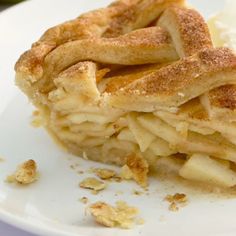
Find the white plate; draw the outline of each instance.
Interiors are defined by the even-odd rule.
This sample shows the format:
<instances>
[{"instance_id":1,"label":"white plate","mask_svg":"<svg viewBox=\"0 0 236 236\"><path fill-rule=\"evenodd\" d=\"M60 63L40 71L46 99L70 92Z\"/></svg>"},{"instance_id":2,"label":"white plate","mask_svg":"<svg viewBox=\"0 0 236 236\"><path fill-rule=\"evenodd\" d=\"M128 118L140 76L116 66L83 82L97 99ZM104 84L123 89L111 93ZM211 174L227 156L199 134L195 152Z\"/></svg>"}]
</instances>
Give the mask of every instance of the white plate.
<instances>
[{"instance_id":1,"label":"white plate","mask_svg":"<svg viewBox=\"0 0 236 236\"><path fill-rule=\"evenodd\" d=\"M193 235L217 235L226 236L235 235L236 229L236 220L235 216L236 206L236 201L232 199L214 198L180 186L168 185L155 179L151 179L150 195L134 196L131 189L140 189L135 183L114 183L109 185L108 189L98 195L91 195L87 190L81 190L78 186L79 181L87 175L80 176L70 168L71 163L79 163L78 169L82 170L99 164L86 161L69 155L58 148L43 129L35 129L29 125L31 113L33 109L23 94L18 91L14 84L14 75L13 66L19 55L31 45L41 34L48 27L75 17L81 13L107 4L110 0L101 0L97 1L91 0L36 0L21 4L0 14L0 28L1 32L0 43L1 47L0 62L0 97L0 156L6 160L0 164L0 219L28 231L42 235L95 236L131 236L138 235L142 236ZM113 204L116 200L125 200L131 205L137 206L140 210L140 216L145 219L146 223L131 230L109 229L96 225L89 215L85 217L84 210L85 206L77 200L86 195L91 201L104 200ZM26 187L21 187L5 183L3 179L15 169L16 165L31 157L37 161L41 174L39 182ZM162 200L167 193L182 192L187 193L190 201L188 205L176 213L168 211L168 204ZM225 1L214 1L196 0L189 2L198 8L206 16L220 9ZM123 195L114 195L119 190L123 190Z\"/></svg>"}]
</instances>

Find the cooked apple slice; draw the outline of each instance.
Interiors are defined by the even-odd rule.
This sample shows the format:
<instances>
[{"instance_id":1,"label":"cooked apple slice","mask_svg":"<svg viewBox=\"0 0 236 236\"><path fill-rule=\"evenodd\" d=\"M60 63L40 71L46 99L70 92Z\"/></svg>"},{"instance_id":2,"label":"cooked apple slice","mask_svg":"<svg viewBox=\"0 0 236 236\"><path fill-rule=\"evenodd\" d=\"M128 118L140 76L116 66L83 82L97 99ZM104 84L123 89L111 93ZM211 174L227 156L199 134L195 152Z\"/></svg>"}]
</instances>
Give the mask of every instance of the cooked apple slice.
<instances>
[{"instance_id":1,"label":"cooked apple slice","mask_svg":"<svg viewBox=\"0 0 236 236\"><path fill-rule=\"evenodd\" d=\"M130 113L127 117L129 129L133 134L140 148L141 152L143 152L147 150L147 149L150 145L156 138L154 134L153 134L149 131L140 125L137 120L137 114L135 113Z\"/></svg>"},{"instance_id":2,"label":"cooked apple slice","mask_svg":"<svg viewBox=\"0 0 236 236\"><path fill-rule=\"evenodd\" d=\"M160 156L169 156L177 152L177 151L170 149L169 145L166 141L162 139L157 137L153 143L152 143L148 149L149 150L151 150L155 155Z\"/></svg>"},{"instance_id":3,"label":"cooked apple slice","mask_svg":"<svg viewBox=\"0 0 236 236\"><path fill-rule=\"evenodd\" d=\"M125 128L121 130L117 137L118 140L130 141L131 142L136 143L136 142L135 138L133 134L129 129L130 128Z\"/></svg>"},{"instance_id":4,"label":"cooked apple slice","mask_svg":"<svg viewBox=\"0 0 236 236\"><path fill-rule=\"evenodd\" d=\"M223 164L213 159L206 155L199 154L195 154L190 157L190 158L183 166L180 170L179 173L183 178L217 185L224 187L232 187L236 185L236 173L232 170L228 168Z\"/></svg>"}]
</instances>

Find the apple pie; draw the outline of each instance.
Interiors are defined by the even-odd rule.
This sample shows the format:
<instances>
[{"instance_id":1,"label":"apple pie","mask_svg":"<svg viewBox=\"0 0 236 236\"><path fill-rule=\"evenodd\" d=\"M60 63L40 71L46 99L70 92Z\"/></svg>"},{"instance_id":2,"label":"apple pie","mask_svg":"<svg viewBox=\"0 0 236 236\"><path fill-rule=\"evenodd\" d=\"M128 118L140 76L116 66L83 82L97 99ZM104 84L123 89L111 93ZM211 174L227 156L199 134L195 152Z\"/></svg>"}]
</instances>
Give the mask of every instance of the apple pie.
<instances>
[{"instance_id":1,"label":"apple pie","mask_svg":"<svg viewBox=\"0 0 236 236\"><path fill-rule=\"evenodd\" d=\"M188 8L183 0L118 0L107 7L86 13L75 19L49 29L43 35L30 49L22 55L16 64L16 83L38 109L45 127L69 152L92 160L119 165L126 165L132 156L132 167L141 175L148 172L146 167L158 170L163 167L172 169L186 179L229 187L236 185L235 165L236 161L236 54L227 47L215 48L212 42L208 27L203 18L196 10Z\"/></svg>"}]
</instances>

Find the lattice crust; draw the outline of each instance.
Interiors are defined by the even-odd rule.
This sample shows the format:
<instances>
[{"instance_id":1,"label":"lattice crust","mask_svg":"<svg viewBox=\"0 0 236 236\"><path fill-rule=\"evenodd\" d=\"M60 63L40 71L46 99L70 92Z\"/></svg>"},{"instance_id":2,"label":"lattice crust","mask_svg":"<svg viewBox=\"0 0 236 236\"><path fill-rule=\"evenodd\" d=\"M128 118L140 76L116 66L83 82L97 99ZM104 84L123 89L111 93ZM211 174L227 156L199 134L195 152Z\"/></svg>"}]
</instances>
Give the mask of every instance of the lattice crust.
<instances>
[{"instance_id":1,"label":"lattice crust","mask_svg":"<svg viewBox=\"0 0 236 236\"><path fill-rule=\"evenodd\" d=\"M84 14L76 19L51 28L43 35L39 41L33 44L31 49L22 55L16 64L16 83L27 95L40 111L45 126L56 139L74 154L98 161L120 165L125 165L130 156L146 159L150 168L178 173L184 178L232 188L236 183L236 173L231 168L236 162L236 126L235 122L236 56L229 48L214 48L208 28L201 15L196 10L185 8L183 0L121 0L113 3L106 8L97 10Z\"/></svg>"}]
</instances>

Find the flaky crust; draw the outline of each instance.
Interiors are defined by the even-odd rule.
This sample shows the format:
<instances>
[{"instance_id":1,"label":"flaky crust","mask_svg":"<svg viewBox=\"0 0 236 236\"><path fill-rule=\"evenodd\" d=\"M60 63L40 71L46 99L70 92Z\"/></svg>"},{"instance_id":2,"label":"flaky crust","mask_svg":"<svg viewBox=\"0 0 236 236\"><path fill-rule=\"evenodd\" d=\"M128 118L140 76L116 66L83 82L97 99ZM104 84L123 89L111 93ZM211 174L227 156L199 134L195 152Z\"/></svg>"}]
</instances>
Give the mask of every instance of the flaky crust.
<instances>
[{"instance_id":1,"label":"flaky crust","mask_svg":"<svg viewBox=\"0 0 236 236\"><path fill-rule=\"evenodd\" d=\"M202 105L203 103L204 107L208 112L209 116L213 119L219 119L225 122L232 121L236 122L236 87L233 83L228 85L222 86L212 90L208 92L201 97Z\"/></svg>"},{"instance_id":2,"label":"flaky crust","mask_svg":"<svg viewBox=\"0 0 236 236\"><path fill-rule=\"evenodd\" d=\"M148 28L142 29L114 38L92 38L65 43L46 56L44 64L44 74L56 74L69 66L81 61L88 60L106 64L133 65L173 61L177 60L178 58L176 51L172 44L171 39L166 31L158 27L152 27Z\"/></svg>"},{"instance_id":3,"label":"flaky crust","mask_svg":"<svg viewBox=\"0 0 236 236\"><path fill-rule=\"evenodd\" d=\"M145 103L145 111L151 111L167 107L177 107L193 98L197 97L210 90L225 84L231 83L235 83L236 67L236 56L232 51L226 48L219 48L217 49L205 49L190 57L185 58L148 75L138 80L137 80L113 94L109 95L109 101L112 106L132 110L142 111Z\"/></svg>"},{"instance_id":4,"label":"flaky crust","mask_svg":"<svg viewBox=\"0 0 236 236\"><path fill-rule=\"evenodd\" d=\"M120 36L129 33L134 30L148 26L153 21L158 18L163 11L170 6L175 5L183 5L184 0L168 0L164 1L156 0L120 0L113 3L106 8L100 9L86 13L77 18L54 27L46 31L39 41L33 44L31 49L26 52L20 57L15 66L16 74L16 84L31 98L35 105L39 106L43 105L50 106L47 96L55 87L54 80L62 70L82 60L97 60L101 62L110 62L111 59L115 63L121 63L124 58L123 64L136 64L153 62L157 58L157 62L162 61L170 61L179 59L172 44L170 44L170 38L163 29L155 30L145 29L143 33L139 32L134 32L126 36ZM142 58L142 53L136 53L141 49L146 50L146 57ZM130 44L125 40L128 38L137 38L132 40L135 45ZM113 51L113 55L107 56L106 49ZM120 58L114 55L119 52ZM149 54L153 59L148 61ZM154 42L158 43L153 48ZM121 38L111 39L118 36ZM130 50L125 49L130 46ZM132 59L136 54L136 58Z\"/></svg>"},{"instance_id":5,"label":"flaky crust","mask_svg":"<svg viewBox=\"0 0 236 236\"><path fill-rule=\"evenodd\" d=\"M171 7L167 9L158 22L158 25L164 28L169 32L171 36L177 52L180 57L190 56L205 48L209 48L213 47L212 41L210 35L209 30L204 20L200 14L196 11L192 9L188 9L179 7ZM208 92L204 97L205 103L209 106L204 108L208 110L210 116L218 118L227 116L230 120L234 120L236 116L235 103L236 105L236 91L234 85L230 85L226 86L220 87Z\"/></svg>"},{"instance_id":6,"label":"flaky crust","mask_svg":"<svg viewBox=\"0 0 236 236\"><path fill-rule=\"evenodd\" d=\"M177 7L171 7L166 10L158 22L158 25L167 30L170 34L177 52L180 57L185 57L190 56L196 53L200 50L207 49L205 48L210 48L213 46L209 30L207 25L205 21L201 15L197 11L193 9L188 9L175 6Z\"/></svg>"},{"instance_id":7,"label":"flaky crust","mask_svg":"<svg viewBox=\"0 0 236 236\"><path fill-rule=\"evenodd\" d=\"M22 55L16 64L15 69L17 73L23 73L31 76L31 81L37 80L41 77L43 72L42 67L43 62L46 55L58 46L70 41L93 37L111 37L118 36L139 28L145 27L158 17L167 7L173 4L183 4L184 0L169 0L165 1L155 0L121 0L113 3L106 8L93 11L82 15L75 20L69 21L49 29L44 34L39 41L33 44L31 49Z\"/></svg>"},{"instance_id":8,"label":"flaky crust","mask_svg":"<svg viewBox=\"0 0 236 236\"><path fill-rule=\"evenodd\" d=\"M235 110L236 108L236 85L225 85L227 86L222 86L221 89L215 89L210 92L209 97L211 105L216 107L223 108L221 107L226 108L231 110Z\"/></svg>"}]
</instances>

